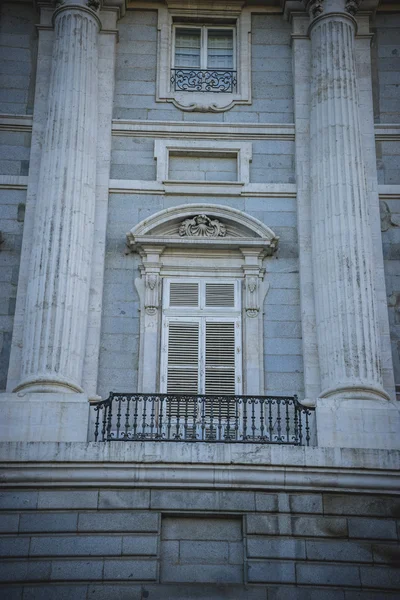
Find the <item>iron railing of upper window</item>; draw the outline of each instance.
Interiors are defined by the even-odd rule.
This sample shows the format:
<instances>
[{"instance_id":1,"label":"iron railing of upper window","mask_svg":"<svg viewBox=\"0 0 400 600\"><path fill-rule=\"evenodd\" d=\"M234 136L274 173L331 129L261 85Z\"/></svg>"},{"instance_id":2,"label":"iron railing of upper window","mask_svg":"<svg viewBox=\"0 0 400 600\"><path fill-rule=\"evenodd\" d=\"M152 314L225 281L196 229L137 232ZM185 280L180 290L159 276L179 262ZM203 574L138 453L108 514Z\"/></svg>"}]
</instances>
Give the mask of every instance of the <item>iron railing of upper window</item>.
<instances>
[{"instance_id":1,"label":"iron railing of upper window","mask_svg":"<svg viewBox=\"0 0 400 600\"><path fill-rule=\"evenodd\" d=\"M311 416L315 409L299 403L296 396L229 396L121 393L111 393L106 400L91 404L95 413L94 436L95 441L161 441L247 443L267 444L310 445L311 435Z\"/></svg>"},{"instance_id":2,"label":"iron railing of upper window","mask_svg":"<svg viewBox=\"0 0 400 600\"><path fill-rule=\"evenodd\" d=\"M237 81L237 72L232 70L218 69L209 69L177 68L171 70L171 76L170 81L175 91L200 92L232 93L236 91Z\"/></svg>"}]
</instances>

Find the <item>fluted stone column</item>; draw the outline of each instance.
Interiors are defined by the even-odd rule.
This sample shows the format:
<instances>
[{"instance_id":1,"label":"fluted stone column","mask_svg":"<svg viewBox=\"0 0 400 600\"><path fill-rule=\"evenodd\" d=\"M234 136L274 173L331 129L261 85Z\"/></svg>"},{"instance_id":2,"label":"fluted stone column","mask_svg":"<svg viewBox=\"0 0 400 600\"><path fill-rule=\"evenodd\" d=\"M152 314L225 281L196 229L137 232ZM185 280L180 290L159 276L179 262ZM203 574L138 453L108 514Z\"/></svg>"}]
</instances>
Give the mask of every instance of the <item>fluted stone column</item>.
<instances>
[{"instance_id":1,"label":"fluted stone column","mask_svg":"<svg viewBox=\"0 0 400 600\"><path fill-rule=\"evenodd\" d=\"M321 376L321 398L317 404L318 445L364 447L397 447L398 439L395 429L399 426L398 410L391 404L382 384L381 352L377 323L372 246L362 142L357 81L354 52L356 25L354 17L360 0L312 0L308 6L311 17L309 32L311 40L312 68L310 128L311 167L312 245L318 348Z\"/></svg>"},{"instance_id":2,"label":"fluted stone column","mask_svg":"<svg viewBox=\"0 0 400 600\"><path fill-rule=\"evenodd\" d=\"M349 10L349 3L315 3L311 7L312 19L310 31L312 50L311 130L313 249L317 326L322 388L322 396L358 397L373 396L386 397L382 386L380 353L375 306L371 236L369 222L365 175L362 149L354 53L355 21Z\"/></svg>"},{"instance_id":3,"label":"fluted stone column","mask_svg":"<svg viewBox=\"0 0 400 600\"><path fill-rule=\"evenodd\" d=\"M92 0L66 0L57 6L54 15L54 45L45 138L41 160L25 316L21 381L15 391L80 392L85 351L94 221L96 172L97 104L97 39L100 23L96 13L99 3Z\"/></svg>"}]
</instances>

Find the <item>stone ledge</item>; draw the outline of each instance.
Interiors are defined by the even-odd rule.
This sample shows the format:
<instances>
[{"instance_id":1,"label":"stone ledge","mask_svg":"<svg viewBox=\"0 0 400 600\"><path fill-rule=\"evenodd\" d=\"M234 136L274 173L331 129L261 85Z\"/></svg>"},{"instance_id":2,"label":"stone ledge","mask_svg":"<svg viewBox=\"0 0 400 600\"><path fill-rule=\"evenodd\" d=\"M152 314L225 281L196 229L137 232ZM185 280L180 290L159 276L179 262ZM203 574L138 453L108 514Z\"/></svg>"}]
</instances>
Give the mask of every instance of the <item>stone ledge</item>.
<instances>
[{"instance_id":1,"label":"stone ledge","mask_svg":"<svg viewBox=\"0 0 400 600\"><path fill-rule=\"evenodd\" d=\"M0 479L4 485L22 487L139 487L237 489L269 489L292 490L372 492L400 494L400 474L399 465L400 451L284 447L269 447L249 444L233 445L140 442L88 443L38 443L10 442L0 444Z\"/></svg>"}]
</instances>

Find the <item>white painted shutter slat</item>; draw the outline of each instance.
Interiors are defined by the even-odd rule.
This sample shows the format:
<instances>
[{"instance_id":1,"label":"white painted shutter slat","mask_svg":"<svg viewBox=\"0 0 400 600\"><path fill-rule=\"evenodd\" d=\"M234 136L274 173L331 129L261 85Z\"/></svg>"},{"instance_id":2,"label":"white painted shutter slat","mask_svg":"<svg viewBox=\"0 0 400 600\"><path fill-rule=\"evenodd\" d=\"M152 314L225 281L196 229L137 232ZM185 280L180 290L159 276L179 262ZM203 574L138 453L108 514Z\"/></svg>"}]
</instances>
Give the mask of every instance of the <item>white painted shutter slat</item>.
<instances>
[{"instance_id":1,"label":"white painted shutter slat","mask_svg":"<svg viewBox=\"0 0 400 600\"><path fill-rule=\"evenodd\" d=\"M206 282L206 307L214 308L223 307L235 307L235 287L234 283L210 283Z\"/></svg>"},{"instance_id":2,"label":"white painted shutter slat","mask_svg":"<svg viewBox=\"0 0 400 600\"><path fill-rule=\"evenodd\" d=\"M191 283L187 282L171 282L170 285L169 306L174 307L197 307L199 304L199 284L196 282Z\"/></svg>"}]
</instances>

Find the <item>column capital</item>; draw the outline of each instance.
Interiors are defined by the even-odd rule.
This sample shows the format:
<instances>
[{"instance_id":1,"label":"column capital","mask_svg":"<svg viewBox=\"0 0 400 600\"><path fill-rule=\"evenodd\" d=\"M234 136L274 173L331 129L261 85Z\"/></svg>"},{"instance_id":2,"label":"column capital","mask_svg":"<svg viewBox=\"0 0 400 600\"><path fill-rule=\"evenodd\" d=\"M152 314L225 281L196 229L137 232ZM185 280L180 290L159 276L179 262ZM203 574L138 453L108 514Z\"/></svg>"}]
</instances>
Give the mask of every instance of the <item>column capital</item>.
<instances>
[{"instance_id":1,"label":"column capital","mask_svg":"<svg viewBox=\"0 0 400 600\"><path fill-rule=\"evenodd\" d=\"M55 10L53 14L53 22L54 24L58 16L66 11L77 11L87 13L87 15L92 17L97 23L100 31L101 27L101 22L98 14L101 4L100 0L57 0L55 6Z\"/></svg>"}]
</instances>

